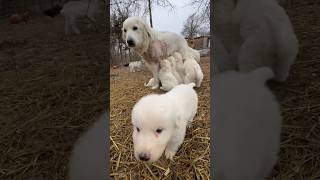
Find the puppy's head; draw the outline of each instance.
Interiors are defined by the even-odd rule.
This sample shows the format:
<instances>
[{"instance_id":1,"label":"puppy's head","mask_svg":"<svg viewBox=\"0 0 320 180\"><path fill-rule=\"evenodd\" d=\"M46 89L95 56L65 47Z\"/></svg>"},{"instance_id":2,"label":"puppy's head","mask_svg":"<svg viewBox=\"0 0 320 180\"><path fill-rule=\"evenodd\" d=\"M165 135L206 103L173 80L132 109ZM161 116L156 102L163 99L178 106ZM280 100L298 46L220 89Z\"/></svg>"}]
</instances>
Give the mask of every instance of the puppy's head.
<instances>
[{"instance_id":1,"label":"puppy's head","mask_svg":"<svg viewBox=\"0 0 320 180\"><path fill-rule=\"evenodd\" d=\"M166 71L171 71L171 65L170 60L172 59L167 58L169 59L164 59L160 61L160 64L161 70Z\"/></svg>"},{"instance_id":2,"label":"puppy's head","mask_svg":"<svg viewBox=\"0 0 320 180\"><path fill-rule=\"evenodd\" d=\"M149 162L155 162L160 158L166 147L168 142L173 137L174 131L177 126L175 117L174 112L165 97L164 99L162 95L148 95L139 100L132 110L133 137L134 149L134 154L136 159L140 161Z\"/></svg>"},{"instance_id":3,"label":"puppy's head","mask_svg":"<svg viewBox=\"0 0 320 180\"><path fill-rule=\"evenodd\" d=\"M123 22L122 31L122 37L125 42L129 47L134 49L137 50L143 49L146 46L148 46L148 41L151 37L151 29L149 26L142 18L138 17L129 17Z\"/></svg>"},{"instance_id":4,"label":"puppy's head","mask_svg":"<svg viewBox=\"0 0 320 180\"><path fill-rule=\"evenodd\" d=\"M174 55L173 56L176 60L177 61L182 61L182 55L180 53L176 52L172 54Z\"/></svg>"}]
</instances>

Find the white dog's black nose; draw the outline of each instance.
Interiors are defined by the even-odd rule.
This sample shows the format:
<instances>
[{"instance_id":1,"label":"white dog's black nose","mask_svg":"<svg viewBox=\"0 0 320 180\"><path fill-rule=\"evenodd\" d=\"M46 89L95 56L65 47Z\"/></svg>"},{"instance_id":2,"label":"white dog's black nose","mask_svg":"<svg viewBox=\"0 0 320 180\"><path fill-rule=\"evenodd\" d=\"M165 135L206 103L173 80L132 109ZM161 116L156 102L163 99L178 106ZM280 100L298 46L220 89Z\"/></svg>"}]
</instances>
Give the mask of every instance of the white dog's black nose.
<instances>
[{"instance_id":1,"label":"white dog's black nose","mask_svg":"<svg viewBox=\"0 0 320 180\"><path fill-rule=\"evenodd\" d=\"M128 45L132 47L136 45L135 44L133 40L132 39L128 39L127 42Z\"/></svg>"},{"instance_id":2,"label":"white dog's black nose","mask_svg":"<svg viewBox=\"0 0 320 180\"><path fill-rule=\"evenodd\" d=\"M139 155L139 159L142 161L149 161L150 157L146 154L144 153L140 153Z\"/></svg>"}]
</instances>

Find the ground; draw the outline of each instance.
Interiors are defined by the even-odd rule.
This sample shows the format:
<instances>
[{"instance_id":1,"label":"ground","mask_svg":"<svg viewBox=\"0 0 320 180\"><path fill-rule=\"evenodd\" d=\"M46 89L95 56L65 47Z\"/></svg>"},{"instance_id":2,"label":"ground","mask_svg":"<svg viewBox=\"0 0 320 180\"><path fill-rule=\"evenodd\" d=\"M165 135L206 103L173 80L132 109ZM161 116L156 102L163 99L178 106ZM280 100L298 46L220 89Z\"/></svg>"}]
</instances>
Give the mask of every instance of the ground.
<instances>
[{"instance_id":1,"label":"ground","mask_svg":"<svg viewBox=\"0 0 320 180\"><path fill-rule=\"evenodd\" d=\"M53 179L60 180L65 179L67 171L67 165L72 146L82 132L88 128L103 110L107 95L107 88L108 78L106 54L107 53L106 44L105 28L101 27L97 33L84 29L84 33L79 36L65 36L63 32L64 28L64 22L61 16L54 19L40 15L32 15L29 24L10 25L6 19L0 19L0 142L0 179L7 180L34 180Z\"/></svg>"}]
</instances>

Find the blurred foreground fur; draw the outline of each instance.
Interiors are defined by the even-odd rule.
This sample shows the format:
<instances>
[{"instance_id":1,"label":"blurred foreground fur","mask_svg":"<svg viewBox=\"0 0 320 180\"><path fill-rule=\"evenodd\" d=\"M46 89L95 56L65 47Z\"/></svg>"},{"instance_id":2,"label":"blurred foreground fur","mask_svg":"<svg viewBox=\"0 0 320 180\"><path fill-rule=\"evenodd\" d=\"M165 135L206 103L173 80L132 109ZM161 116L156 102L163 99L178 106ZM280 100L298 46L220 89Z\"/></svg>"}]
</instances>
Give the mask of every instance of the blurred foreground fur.
<instances>
[{"instance_id":1,"label":"blurred foreground fur","mask_svg":"<svg viewBox=\"0 0 320 180\"><path fill-rule=\"evenodd\" d=\"M105 112L79 139L75 145L71 157L69 167L69 172L68 176L69 180L103 180L107 178L107 150L108 152L107 145L107 124L108 120L107 117L107 113Z\"/></svg>"},{"instance_id":2,"label":"blurred foreground fur","mask_svg":"<svg viewBox=\"0 0 320 180\"><path fill-rule=\"evenodd\" d=\"M216 124L215 124L213 137L214 141L215 162L214 162L216 173L214 173L214 179L225 180L256 180L263 179L269 176L273 168L277 161L280 142L281 123L282 119L279 105L275 97L265 84L267 80L271 79L274 76L272 70L266 67L262 67L252 72L247 73L233 72L227 72L214 77L215 85L214 92L214 111Z\"/></svg>"}]
</instances>

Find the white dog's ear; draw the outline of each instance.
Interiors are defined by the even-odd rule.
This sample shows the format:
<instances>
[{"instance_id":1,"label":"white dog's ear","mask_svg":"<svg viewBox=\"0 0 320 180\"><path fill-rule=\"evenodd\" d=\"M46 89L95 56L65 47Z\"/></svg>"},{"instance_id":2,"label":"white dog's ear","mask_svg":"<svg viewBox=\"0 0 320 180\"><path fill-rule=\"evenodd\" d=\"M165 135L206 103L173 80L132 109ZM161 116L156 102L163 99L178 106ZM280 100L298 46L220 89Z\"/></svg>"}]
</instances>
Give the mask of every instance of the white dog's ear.
<instances>
[{"instance_id":1,"label":"white dog's ear","mask_svg":"<svg viewBox=\"0 0 320 180\"><path fill-rule=\"evenodd\" d=\"M145 20L143 23L143 27L145 31L143 31L144 40L145 39L153 39L152 33L151 32L151 28L147 22Z\"/></svg>"}]
</instances>

